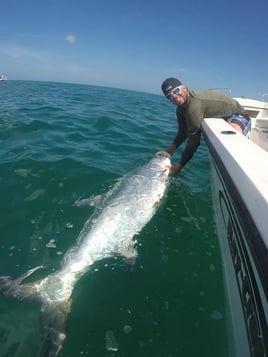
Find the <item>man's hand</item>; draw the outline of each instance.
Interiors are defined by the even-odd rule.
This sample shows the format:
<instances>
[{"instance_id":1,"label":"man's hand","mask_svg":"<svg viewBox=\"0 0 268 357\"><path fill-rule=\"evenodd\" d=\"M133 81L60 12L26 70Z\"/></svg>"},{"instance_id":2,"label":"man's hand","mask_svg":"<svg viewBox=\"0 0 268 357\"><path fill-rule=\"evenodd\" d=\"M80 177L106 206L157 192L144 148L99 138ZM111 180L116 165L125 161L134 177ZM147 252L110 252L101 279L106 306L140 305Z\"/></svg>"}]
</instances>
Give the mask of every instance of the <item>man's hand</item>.
<instances>
[{"instance_id":1,"label":"man's hand","mask_svg":"<svg viewBox=\"0 0 268 357\"><path fill-rule=\"evenodd\" d=\"M169 168L170 170L170 174L174 175L178 173L182 168L182 165L180 164L179 164L172 166L172 164Z\"/></svg>"},{"instance_id":2,"label":"man's hand","mask_svg":"<svg viewBox=\"0 0 268 357\"><path fill-rule=\"evenodd\" d=\"M172 144L171 146L163 150L167 152L172 156L176 149L177 148L175 144Z\"/></svg>"}]
</instances>

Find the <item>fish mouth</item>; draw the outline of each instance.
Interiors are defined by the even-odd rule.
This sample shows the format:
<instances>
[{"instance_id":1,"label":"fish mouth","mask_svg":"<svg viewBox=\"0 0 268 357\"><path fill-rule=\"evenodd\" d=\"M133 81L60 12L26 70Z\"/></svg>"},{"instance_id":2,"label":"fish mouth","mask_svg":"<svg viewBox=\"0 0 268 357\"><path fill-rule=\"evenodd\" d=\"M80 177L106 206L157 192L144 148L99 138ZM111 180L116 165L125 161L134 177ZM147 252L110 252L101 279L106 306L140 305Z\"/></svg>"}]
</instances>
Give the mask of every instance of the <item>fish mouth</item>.
<instances>
[{"instance_id":1,"label":"fish mouth","mask_svg":"<svg viewBox=\"0 0 268 357\"><path fill-rule=\"evenodd\" d=\"M159 151L155 153L155 157L162 158L166 158L170 159L171 157L171 156L168 152L164 151Z\"/></svg>"}]
</instances>

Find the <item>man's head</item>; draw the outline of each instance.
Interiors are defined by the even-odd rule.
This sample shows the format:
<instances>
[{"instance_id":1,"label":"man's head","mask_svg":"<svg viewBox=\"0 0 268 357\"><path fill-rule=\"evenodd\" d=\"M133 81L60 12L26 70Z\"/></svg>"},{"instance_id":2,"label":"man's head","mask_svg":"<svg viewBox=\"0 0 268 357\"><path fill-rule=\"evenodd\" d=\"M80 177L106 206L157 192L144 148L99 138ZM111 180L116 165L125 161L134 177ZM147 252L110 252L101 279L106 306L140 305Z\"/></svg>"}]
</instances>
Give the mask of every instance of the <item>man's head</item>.
<instances>
[{"instance_id":1,"label":"man's head","mask_svg":"<svg viewBox=\"0 0 268 357\"><path fill-rule=\"evenodd\" d=\"M173 104L181 106L186 103L188 96L188 91L186 86L182 84L180 80L176 79L177 78L170 77L165 80L162 84L161 88L163 92L167 99L171 101Z\"/></svg>"}]
</instances>

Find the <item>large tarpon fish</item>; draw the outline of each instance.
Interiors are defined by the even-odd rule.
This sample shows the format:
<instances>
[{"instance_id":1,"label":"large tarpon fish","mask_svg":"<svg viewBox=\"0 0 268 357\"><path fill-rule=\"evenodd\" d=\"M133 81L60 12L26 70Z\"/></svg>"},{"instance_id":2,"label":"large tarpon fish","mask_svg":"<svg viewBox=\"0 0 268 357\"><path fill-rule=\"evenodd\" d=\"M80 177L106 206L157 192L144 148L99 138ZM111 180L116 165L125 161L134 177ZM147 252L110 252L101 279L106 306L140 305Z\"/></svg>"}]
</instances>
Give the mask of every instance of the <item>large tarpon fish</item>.
<instances>
[{"instance_id":1,"label":"large tarpon fish","mask_svg":"<svg viewBox=\"0 0 268 357\"><path fill-rule=\"evenodd\" d=\"M38 300L42 303L41 312L41 326L42 334L47 343L46 356L57 356L61 348L66 335L66 326L71 306L71 295L76 283L90 268L94 262L112 256L122 256L131 262L135 261L137 254L135 247L134 236L141 231L147 222L151 219L165 194L168 184L170 157L167 152L158 152L148 163L123 177L110 192L95 214L88 219L78 237L77 242L64 256L61 269L36 282L22 283L25 279L36 271L39 267L30 270L20 277L16 279L6 276L0 277L0 291L6 296L24 300Z\"/></svg>"}]
</instances>

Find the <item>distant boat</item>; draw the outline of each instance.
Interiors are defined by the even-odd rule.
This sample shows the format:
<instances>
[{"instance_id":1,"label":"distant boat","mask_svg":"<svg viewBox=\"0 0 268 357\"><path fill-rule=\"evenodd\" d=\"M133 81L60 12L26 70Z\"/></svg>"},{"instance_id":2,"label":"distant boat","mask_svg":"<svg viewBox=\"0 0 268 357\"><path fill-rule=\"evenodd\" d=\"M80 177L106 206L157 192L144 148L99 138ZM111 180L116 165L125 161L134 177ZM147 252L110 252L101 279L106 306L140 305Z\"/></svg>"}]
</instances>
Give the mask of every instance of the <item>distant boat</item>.
<instances>
[{"instance_id":1,"label":"distant boat","mask_svg":"<svg viewBox=\"0 0 268 357\"><path fill-rule=\"evenodd\" d=\"M6 76L3 74L1 74L0 77L0 81L4 81L8 80Z\"/></svg>"}]
</instances>

